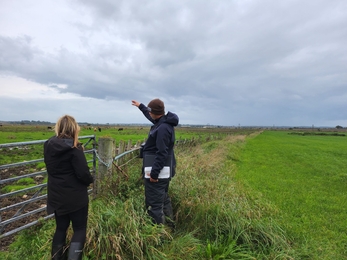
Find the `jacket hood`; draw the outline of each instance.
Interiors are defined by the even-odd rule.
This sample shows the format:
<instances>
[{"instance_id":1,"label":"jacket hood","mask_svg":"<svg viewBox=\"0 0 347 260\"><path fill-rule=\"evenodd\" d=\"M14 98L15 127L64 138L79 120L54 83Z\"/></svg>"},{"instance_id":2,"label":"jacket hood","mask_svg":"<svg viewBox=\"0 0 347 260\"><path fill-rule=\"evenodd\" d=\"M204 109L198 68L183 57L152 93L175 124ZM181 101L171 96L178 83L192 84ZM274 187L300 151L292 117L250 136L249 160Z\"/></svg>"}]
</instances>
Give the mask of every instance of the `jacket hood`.
<instances>
[{"instance_id":1,"label":"jacket hood","mask_svg":"<svg viewBox=\"0 0 347 260\"><path fill-rule=\"evenodd\" d=\"M66 152L67 151L72 149L73 145L73 139L65 139L57 138L56 136L51 138L45 142L45 152L51 155L52 156L56 156Z\"/></svg>"},{"instance_id":2,"label":"jacket hood","mask_svg":"<svg viewBox=\"0 0 347 260\"><path fill-rule=\"evenodd\" d=\"M173 126L177 126L179 122L179 119L177 115L176 114L169 111L164 117L164 121L162 122L169 124Z\"/></svg>"}]
</instances>

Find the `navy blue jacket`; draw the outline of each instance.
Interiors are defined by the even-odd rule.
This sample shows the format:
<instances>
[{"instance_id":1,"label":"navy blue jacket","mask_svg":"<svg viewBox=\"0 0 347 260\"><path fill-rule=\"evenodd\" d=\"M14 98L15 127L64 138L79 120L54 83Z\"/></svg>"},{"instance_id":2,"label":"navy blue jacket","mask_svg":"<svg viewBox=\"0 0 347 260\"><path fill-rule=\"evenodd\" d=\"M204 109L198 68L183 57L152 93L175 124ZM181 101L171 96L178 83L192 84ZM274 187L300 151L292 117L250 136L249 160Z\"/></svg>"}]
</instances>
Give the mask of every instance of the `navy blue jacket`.
<instances>
[{"instance_id":1,"label":"navy blue jacket","mask_svg":"<svg viewBox=\"0 0 347 260\"><path fill-rule=\"evenodd\" d=\"M143 149L143 153L155 154L155 157L151 172L151 178L158 179L158 176L161 170L164 166L168 156L172 156L173 164L172 172L171 173L171 177L174 177L175 173L175 169L176 163L174 152L175 136L175 132L174 127L178 125L179 119L177 115L171 112L169 112L165 115L154 121L149 114L147 107L141 103L139 108L142 112L146 118L154 124L151 128L147 139Z\"/></svg>"}]
</instances>

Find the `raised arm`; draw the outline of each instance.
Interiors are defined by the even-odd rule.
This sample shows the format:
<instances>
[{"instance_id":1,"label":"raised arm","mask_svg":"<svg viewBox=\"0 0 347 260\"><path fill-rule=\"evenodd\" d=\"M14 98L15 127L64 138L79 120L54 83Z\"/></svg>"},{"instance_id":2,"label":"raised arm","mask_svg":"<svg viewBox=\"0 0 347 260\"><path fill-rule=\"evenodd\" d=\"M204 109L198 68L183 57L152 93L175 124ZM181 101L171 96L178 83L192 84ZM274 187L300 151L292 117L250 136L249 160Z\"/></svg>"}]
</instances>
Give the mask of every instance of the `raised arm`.
<instances>
[{"instance_id":1,"label":"raised arm","mask_svg":"<svg viewBox=\"0 0 347 260\"><path fill-rule=\"evenodd\" d=\"M150 122L154 123L154 122L153 118L149 115L149 112L147 108L144 104L139 102L135 100L132 100L132 105L137 107L141 110L144 115Z\"/></svg>"}]
</instances>

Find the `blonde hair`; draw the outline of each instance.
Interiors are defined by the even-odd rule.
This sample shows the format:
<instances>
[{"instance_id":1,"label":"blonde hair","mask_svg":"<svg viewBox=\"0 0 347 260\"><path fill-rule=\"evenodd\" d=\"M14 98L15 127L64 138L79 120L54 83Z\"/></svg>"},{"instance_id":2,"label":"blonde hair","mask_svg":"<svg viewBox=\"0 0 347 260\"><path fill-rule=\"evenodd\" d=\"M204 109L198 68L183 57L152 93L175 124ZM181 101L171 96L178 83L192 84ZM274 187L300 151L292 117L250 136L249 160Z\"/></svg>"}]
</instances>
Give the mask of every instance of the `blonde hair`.
<instances>
[{"instance_id":1,"label":"blonde hair","mask_svg":"<svg viewBox=\"0 0 347 260\"><path fill-rule=\"evenodd\" d=\"M78 136L80 129L80 128L74 117L68 115L64 115L58 120L55 126L55 133L57 137L62 138L70 138L74 140L74 146L72 147L77 147L78 143Z\"/></svg>"}]
</instances>

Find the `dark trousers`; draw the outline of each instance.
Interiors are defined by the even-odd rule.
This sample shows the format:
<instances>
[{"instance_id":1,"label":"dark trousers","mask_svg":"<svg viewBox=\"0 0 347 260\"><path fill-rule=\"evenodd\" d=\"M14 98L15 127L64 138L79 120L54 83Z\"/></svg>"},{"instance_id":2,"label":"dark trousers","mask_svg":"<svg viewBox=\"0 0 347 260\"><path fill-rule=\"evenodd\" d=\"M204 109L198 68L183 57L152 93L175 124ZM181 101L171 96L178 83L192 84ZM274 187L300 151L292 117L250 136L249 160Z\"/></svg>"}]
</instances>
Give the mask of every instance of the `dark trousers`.
<instances>
[{"instance_id":1,"label":"dark trousers","mask_svg":"<svg viewBox=\"0 0 347 260\"><path fill-rule=\"evenodd\" d=\"M152 217L154 224L165 224L173 221L173 212L172 207L171 200L168 194L169 185L170 183L170 179L161 179L157 182L152 182L151 183L149 179L145 179L145 202L148 214Z\"/></svg>"},{"instance_id":2,"label":"dark trousers","mask_svg":"<svg viewBox=\"0 0 347 260\"><path fill-rule=\"evenodd\" d=\"M55 212L56 230L53 239L53 244L65 244L66 240L67 229L69 228L71 221L72 223L72 227L74 232L72 237L71 242L79 242L85 244L88 213L88 205L74 212L64 215L58 216Z\"/></svg>"}]
</instances>

